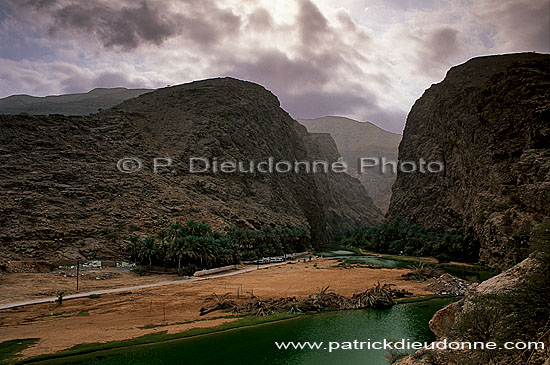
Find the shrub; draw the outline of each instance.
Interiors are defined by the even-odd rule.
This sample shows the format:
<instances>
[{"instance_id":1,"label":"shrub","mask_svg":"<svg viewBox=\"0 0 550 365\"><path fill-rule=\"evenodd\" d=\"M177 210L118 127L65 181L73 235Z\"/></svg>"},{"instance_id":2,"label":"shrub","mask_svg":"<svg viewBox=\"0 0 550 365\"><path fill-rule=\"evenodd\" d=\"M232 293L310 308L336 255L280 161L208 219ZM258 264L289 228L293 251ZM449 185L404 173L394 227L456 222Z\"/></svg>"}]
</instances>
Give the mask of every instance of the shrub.
<instances>
[{"instance_id":1,"label":"shrub","mask_svg":"<svg viewBox=\"0 0 550 365\"><path fill-rule=\"evenodd\" d=\"M353 230L340 234L340 245L345 246L351 246L388 254L403 254L414 256L433 256L441 258L442 262L448 262L451 257L459 261L473 262L478 260L479 252L479 242L472 238L472 234L454 230L449 232L429 227L424 227L407 223L399 218L392 222L369 227L359 227Z\"/></svg>"},{"instance_id":2,"label":"shrub","mask_svg":"<svg viewBox=\"0 0 550 365\"><path fill-rule=\"evenodd\" d=\"M64 296L64 292L62 291L61 291L57 293L57 300L56 300L59 305L62 305L63 300Z\"/></svg>"},{"instance_id":3,"label":"shrub","mask_svg":"<svg viewBox=\"0 0 550 365\"><path fill-rule=\"evenodd\" d=\"M443 253L441 254L439 254L435 257L438 261L438 263L447 263L451 261L451 259L450 255Z\"/></svg>"}]
</instances>

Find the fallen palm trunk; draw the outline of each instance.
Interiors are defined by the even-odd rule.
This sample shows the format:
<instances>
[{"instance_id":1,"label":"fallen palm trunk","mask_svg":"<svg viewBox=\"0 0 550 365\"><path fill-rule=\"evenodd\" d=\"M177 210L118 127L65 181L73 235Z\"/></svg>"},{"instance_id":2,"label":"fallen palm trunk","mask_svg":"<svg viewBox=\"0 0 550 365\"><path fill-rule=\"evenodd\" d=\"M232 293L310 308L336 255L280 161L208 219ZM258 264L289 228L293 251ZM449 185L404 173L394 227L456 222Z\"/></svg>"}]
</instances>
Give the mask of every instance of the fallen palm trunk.
<instances>
[{"instance_id":1,"label":"fallen palm trunk","mask_svg":"<svg viewBox=\"0 0 550 365\"><path fill-rule=\"evenodd\" d=\"M204 315L219 310L241 314L263 316L284 312L293 313L319 311L329 309L336 309L341 310L350 309L373 308L389 308L395 304L394 298L401 298L408 295L412 295L412 293L402 290L393 289L391 285L378 283L373 287L363 292L354 294L352 297L346 297L338 294L331 290L328 286L324 288L318 293L311 295L306 298L299 300L294 297L289 297L273 299L269 298L264 299L260 298L244 302L235 302L228 299L229 293L220 296L214 293L205 300L205 306L200 309L200 315Z\"/></svg>"},{"instance_id":2,"label":"fallen palm trunk","mask_svg":"<svg viewBox=\"0 0 550 365\"><path fill-rule=\"evenodd\" d=\"M432 278L437 278L445 272L441 268L427 265L423 262L420 263L414 264L411 267L411 271L401 275L405 280L424 281L428 280Z\"/></svg>"}]
</instances>

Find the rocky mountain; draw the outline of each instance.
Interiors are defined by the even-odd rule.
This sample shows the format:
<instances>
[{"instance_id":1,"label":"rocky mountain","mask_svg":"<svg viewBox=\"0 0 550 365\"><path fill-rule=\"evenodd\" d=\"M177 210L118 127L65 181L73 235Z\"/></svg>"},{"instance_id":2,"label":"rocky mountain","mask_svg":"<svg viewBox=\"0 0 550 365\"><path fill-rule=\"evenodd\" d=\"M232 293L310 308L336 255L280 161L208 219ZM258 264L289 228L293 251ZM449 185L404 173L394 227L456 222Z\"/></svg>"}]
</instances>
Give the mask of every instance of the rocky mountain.
<instances>
[{"instance_id":1,"label":"rocky mountain","mask_svg":"<svg viewBox=\"0 0 550 365\"><path fill-rule=\"evenodd\" d=\"M457 228L468 232L481 243L480 260L486 264L499 267L508 267L524 258L531 229L550 215L550 90L549 86L550 56L546 54L524 53L475 58L450 70L442 82L431 86L414 105L408 116L399 152L399 161L440 161L444 163L444 171L439 173L398 173L386 219L401 217L411 223L448 229Z\"/></svg>"},{"instance_id":2,"label":"rocky mountain","mask_svg":"<svg viewBox=\"0 0 550 365\"><path fill-rule=\"evenodd\" d=\"M25 113L33 115L37 115L42 114L85 115L96 112L101 109L106 109L116 105L128 99L133 98L151 91L148 89L129 89L128 88L97 88L85 93L68 94L53 96L39 97L35 97L27 95L14 95L0 99L0 114L16 114Z\"/></svg>"},{"instance_id":3,"label":"rocky mountain","mask_svg":"<svg viewBox=\"0 0 550 365\"><path fill-rule=\"evenodd\" d=\"M380 222L383 217L382 213L374 204L369 196L365 197L365 189L358 180L346 173L337 173L329 170L328 175L322 174L315 174L314 176L318 189L322 193L319 197L325 209L325 214L329 235L333 236L337 233L351 230L368 222ZM316 160L333 162L338 161L341 157L334 140L328 133L311 133L305 139L310 157ZM358 204L357 197L363 197L368 203L364 205Z\"/></svg>"},{"instance_id":4,"label":"rocky mountain","mask_svg":"<svg viewBox=\"0 0 550 365\"><path fill-rule=\"evenodd\" d=\"M395 180L396 175L389 172L383 174L377 169L366 169L359 175L358 162L359 158L368 157L380 158L384 156L387 160L396 161L399 143L402 135L386 131L369 122L360 122L344 117L328 116L314 119L296 119L312 133L329 133L334 139L343 159L348 163L351 175L359 179L378 208L385 213L389 205L391 194L391 188Z\"/></svg>"},{"instance_id":5,"label":"rocky mountain","mask_svg":"<svg viewBox=\"0 0 550 365\"><path fill-rule=\"evenodd\" d=\"M0 253L4 258L62 259L119 257L125 240L132 234L152 234L174 221L194 220L208 223L219 230L234 225L245 227L278 226L288 224L309 228L315 245L324 242L332 232L357 224L374 224L382 221L382 216L358 181L345 174L262 173L257 166L259 162L269 163L269 156L275 161L305 161L321 156L337 159L336 150L327 151L317 143L318 136L312 136L280 107L277 97L259 85L230 78L207 80L161 89L127 101L111 109L87 116L32 116L26 115L0 116L0 187L3 198L0 202L2 225ZM191 172L190 158L207 158L212 166L228 161L242 161L245 170L253 163L254 172L214 172L212 168L203 173ZM142 169L133 173L120 172L139 165L138 160L119 162L124 158L138 158ZM170 157L171 166L154 169L154 158L164 158L156 161L167 166Z\"/></svg>"},{"instance_id":6,"label":"rocky mountain","mask_svg":"<svg viewBox=\"0 0 550 365\"><path fill-rule=\"evenodd\" d=\"M514 363L547 364L549 359L547 329L548 331L548 302L546 296L548 285L548 267L547 254L534 253L520 263L501 273L481 283L472 284L465 296L436 312L429 323L430 330L437 336L436 343L440 341L486 341L494 341L500 345L505 342L519 342L544 341L545 348L534 348L529 351L522 350L506 351L499 347L495 350L437 350L421 349L414 354L405 357L396 364L403 365L419 365L429 363L441 363L453 365L466 364L509 364Z\"/></svg>"}]
</instances>

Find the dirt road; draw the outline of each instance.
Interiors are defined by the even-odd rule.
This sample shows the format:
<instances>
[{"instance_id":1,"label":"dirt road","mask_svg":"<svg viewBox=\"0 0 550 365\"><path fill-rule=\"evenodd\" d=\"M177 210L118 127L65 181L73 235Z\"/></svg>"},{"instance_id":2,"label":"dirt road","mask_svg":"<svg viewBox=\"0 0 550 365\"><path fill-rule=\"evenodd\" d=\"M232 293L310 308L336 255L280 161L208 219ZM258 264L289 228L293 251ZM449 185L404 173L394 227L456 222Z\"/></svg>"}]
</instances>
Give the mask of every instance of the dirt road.
<instances>
[{"instance_id":1,"label":"dirt road","mask_svg":"<svg viewBox=\"0 0 550 365\"><path fill-rule=\"evenodd\" d=\"M89 293L81 293L87 296L64 301L62 305L52 302L0 310L0 342L17 339L40 338L37 343L22 353L24 357L56 352L82 343L103 342L128 339L162 331L176 333L193 328L214 326L238 319L229 317L232 313L214 312L200 318L199 311L205 298L214 292L220 294L229 293L232 299L255 296L267 298L290 297L304 298L329 285L335 292L348 296L371 287L378 282L395 284L397 288L410 291L417 295L432 294L423 289L426 284L402 280L401 275L409 270L396 269L357 267L351 268L337 267L334 260L322 259L317 261L261 267L258 271L255 267L232 273L222 274L203 280L180 280L176 282L142 284L140 288L129 289L120 278L115 279L121 287L108 289L97 296L89 297ZM13 277L8 284L2 283L3 292L18 292L24 284L28 291L30 277L25 277L24 283L19 285Z\"/></svg>"}]
</instances>

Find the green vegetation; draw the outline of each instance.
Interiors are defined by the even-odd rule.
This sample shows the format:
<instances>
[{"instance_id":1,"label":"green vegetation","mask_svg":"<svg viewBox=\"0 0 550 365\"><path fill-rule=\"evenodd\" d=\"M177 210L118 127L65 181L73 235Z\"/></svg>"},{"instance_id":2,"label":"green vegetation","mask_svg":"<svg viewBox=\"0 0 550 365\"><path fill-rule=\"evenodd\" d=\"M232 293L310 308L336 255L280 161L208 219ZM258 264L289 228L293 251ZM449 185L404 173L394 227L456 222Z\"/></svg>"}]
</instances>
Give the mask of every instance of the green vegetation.
<instances>
[{"instance_id":1,"label":"green vegetation","mask_svg":"<svg viewBox=\"0 0 550 365\"><path fill-rule=\"evenodd\" d=\"M6 341L0 343L0 364L5 364L12 363L19 353L38 342L40 338L29 338L25 339L17 339Z\"/></svg>"},{"instance_id":2,"label":"green vegetation","mask_svg":"<svg viewBox=\"0 0 550 365\"><path fill-rule=\"evenodd\" d=\"M468 262L477 261L479 253L479 243L470 236L459 231L453 231L449 232L433 228L410 224L398 218L394 222L381 224L377 226L356 228L343 234L340 240L340 246L355 247L380 253L397 255L402 254L412 256L428 256L435 257L441 262L448 262L452 259L457 261Z\"/></svg>"},{"instance_id":3,"label":"green vegetation","mask_svg":"<svg viewBox=\"0 0 550 365\"><path fill-rule=\"evenodd\" d=\"M483 341L493 341L500 345L508 341L545 341L548 345L548 334L550 330L550 303L547 298L550 291L550 222L545 222L535 229L531 237L531 252L536 261L536 265L523 278L522 282L512 290L503 291L496 294L475 296L471 299L468 308L457 320L450 332L450 340ZM464 363L488 363L490 359L497 363L527 363L529 358L536 364L532 356L536 356L533 351L498 351L489 350L469 353L469 361L460 360Z\"/></svg>"},{"instance_id":4,"label":"green vegetation","mask_svg":"<svg viewBox=\"0 0 550 365\"><path fill-rule=\"evenodd\" d=\"M25 363L31 363L70 356L85 354L98 351L120 348L184 338L243 327L272 322L294 318L299 316L298 314L282 313L277 314L265 317L248 316L238 320L224 323L215 327L195 328L185 331L173 334L169 334L165 331L145 335L135 338L127 340L97 343L86 343L78 345L66 350L63 350L53 354L41 355L25 360Z\"/></svg>"},{"instance_id":5,"label":"green vegetation","mask_svg":"<svg viewBox=\"0 0 550 365\"><path fill-rule=\"evenodd\" d=\"M64 292L62 291L61 291L57 293L57 300L56 300L59 305L62 305L64 296Z\"/></svg>"},{"instance_id":6,"label":"green vegetation","mask_svg":"<svg viewBox=\"0 0 550 365\"><path fill-rule=\"evenodd\" d=\"M245 318L245 315L227 315L225 316L221 316L205 318L181 322L170 323L156 324L149 324L138 328L143 330L169 326L176 325L181 325L194 323L198 322L205 321L220 319Z\"/></svg>"},{"instance_id":7,"label":"green vegetation","mask_svg":"<svg viewBox=\"0 0 550 365\"><path fill-rule=\"evenodd\" d=\"M267 256L281 255L288 253L304 251L311 247L309 232L305 229L288 226L275 228L264 227L260 230L231 228L225 233L216 232L208 225L195 222L191 220L184 225L175 222L166 230L159 231L156 237L147 237L143 239L137 236L131 237L127 246L127 252L136 263L146 265L150 269L154 264L176 267L180 275L192 275L195 271L239 263L243 260L250 260Z\"/></svg>"},{"instance_id":8,"label":"green vegetation","mask_svg":"<svg viewBox=\"0 0 550 365\"><path fill-rule=\"evenodd\" d=\"M426 295L414 297L396 299L396 304L404 304L413 303L424 302L436 299L448 298L453 300L454 301L458 301L459 297L451 295L437 295L434 294L430 295Z\"/></svg>"}]
</instances>

